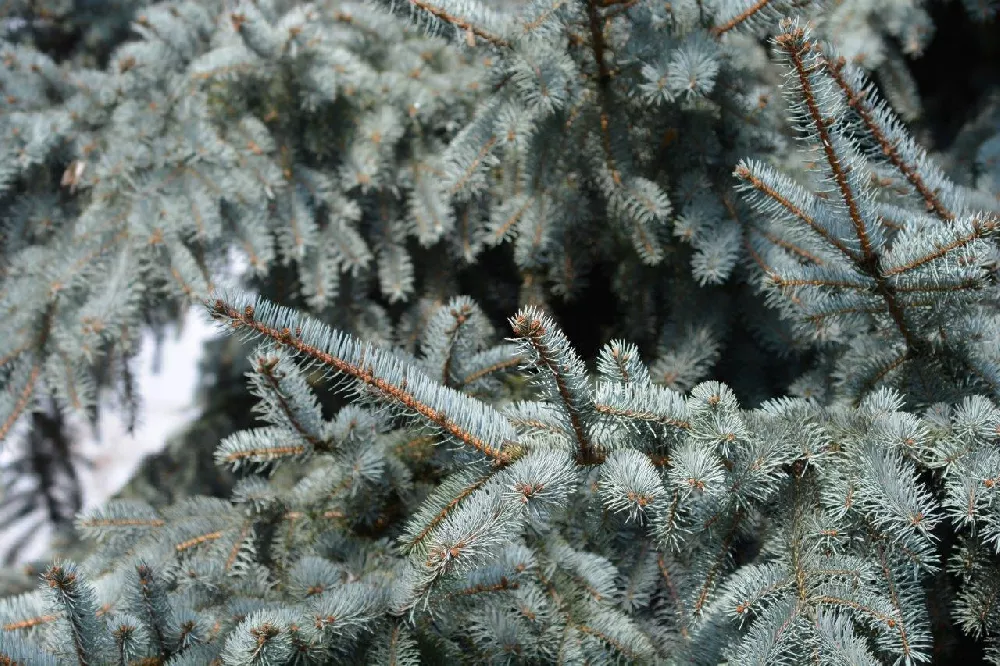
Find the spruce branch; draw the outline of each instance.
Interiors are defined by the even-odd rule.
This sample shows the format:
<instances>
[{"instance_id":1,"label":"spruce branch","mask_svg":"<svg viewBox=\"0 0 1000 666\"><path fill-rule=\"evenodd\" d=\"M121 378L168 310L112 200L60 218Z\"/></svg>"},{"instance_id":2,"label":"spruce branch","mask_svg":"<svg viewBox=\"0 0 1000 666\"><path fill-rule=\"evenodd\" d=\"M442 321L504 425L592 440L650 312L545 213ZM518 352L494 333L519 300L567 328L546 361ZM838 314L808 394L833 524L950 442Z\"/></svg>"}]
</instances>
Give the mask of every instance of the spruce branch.
<instances>
[{"instance_id":1,"label":"spruce branch","mask_svg":"<svg viewBox=\"0 0 1000 666\"><path fill-rule=\"evenodd\" d=\"M440 384L444 386L455 386L460 373L459 368L473 350L478 351L483 339L491 332L483 314L470 298L464 297L456 297L440 308L426 325L426 339L421 346L421 354L431 376L437 376Z\"/></svg>"},{"instance_id":2,"label":"spruce branch","mask_svg":"<svg viewBox=\"0 0 1000 666\"><path fill-rule=\"evenodd\" d=\"M170 603L163 585L151 567L144 562L140 561L135 564L134 575L127 584L132 597L129 609L135 617L140 618L151 631L154 648L161 659L167 659L176 648L174 620Z\"/></svg>"},{"instance_id":3,"label":"spruce branch","mask_svg":"<svg viewBox=\"0 0 1000 666\"><path fill-rule=\"evenodd\" d=\"M787 16L801 15L806 12L814 0L723 0L717 4L716 10L717 14L714 18L714 23L708 31L711 36L718 39L735 30L752 31L760 26Z\"/></svg>"},{"instance_id":4,"label":"spruce branch","mask_svg":"<svg viewBox=\"0 0 1000 666\"><path fill-rule=\"evenodd\" d=\"M27 615L23 614L15 614L4 608L5 612L5 616L15 615L16 619L11 619L0 626L3 631L11 633L30 629L56 622L59 618L58 614L48 613L41 614L30 612ZM6 633L1 635L7 636Z\"/></svg>"},{"instance_id":5,"label":"spruce branch","mask_svg":"<svg viewBox=\"0 0 1000 666\"><path fill-rule=\"evenodd\" d=\"M795 21L785 20L773 44L788 68L789 83L785 90L796 112L797 131L818 148L824 159L811 165L832 188L835 200L825 192L814 193L768 166L744 159L734 171L750 205L773 220L770 228L752 222L744 225L749 255L765 275L761 286L784 298L773 303L819 339L834 334L845 344L840 383L855 399L892 377L910 380L915 390L930 396L941 382L926 370L928 364L945 363L956 369L955 382L961 371L992 387L991 371L976 368L987 355L951 341L942 345L943 329L929 325L932 319L946 317L976 329L993 316L992 309L980 309L992 287L990 275L997 218L991 211L967 212L958 191L917 146L857 70L850 68L812 38L810 31ZM875 327L884 327L883 314L901 340L901 349L884 348L866 356L860 350ZM869 175L879 159L901 174L908 184L902 191L887 192L891 185ZM912 200L935 215L915 213L904 207ZM870 144L868 159L859 147ZM802 225L813 233L805 234L795 226Z\"/></svg>"},{"instance_id":6,"label":"spruce branch","mask_svg":"<svg viewBox=\"0 0 1000 666\"><path fill-rule=\"evenodd\" d=\"M649 372L641 360L638 348L634 345L621 340L613 340L602 348L597 363L598 374L611 381L617 381L627 384L646 385L651 381Z\"/></svg>"},{"instance_id":7,"label":"spruce branch","mask_svg":"<svg viewBox=\"0 0 1000 666\"><path fill-rule=\"evenodd\" d=\"M409 0L413 6L432 15L432 16L452 25L458 30L470 35L482 39L495 46L502 47L508 46L508 42L501 37L493 34L480 27L449 13L446 9L426 0ZM474 37L467 37L470 46L474 45Z\"/></svg>"},{"instance_id":8,"label":"spruce branch","mask_svg":"<svg viewBox=\"0 0 1000 666\"><path fill-rule=\"evenodd\" d=\"M812 196L803 188L780 174L776 174L764 165L751 161L741 161L733 172L737 178L748 183L764 197L784 211L805 224L851 261L857 261L856 255L834 232L818 221ZM808 253L796 252L804 255Z\"/></svg>"},{"instance_id":9,"label":"spruce branch","mask_svg":"<svg viewBox=\"0 0 1000 666\"><path fill-rule=\"evenodd\" d=\"M824 116L821 112L811 77L814 67L806 64L806 58L814 48L814 44L806 38L806 30L787 21L783 26L785 31L774 38L774 43L785 53L791 64L798 81L797 91L808 113L810 120L809 126L820 143L834 181L853 224L860 247L860 255L854 259L864 266L869 266L870 271L874 270L876 261L867 221L863 219L856 193L848 181L847 168L842 157L837 153L829 129L832 119Z\"/></svg>"},{"instance_id":10,"label":"spruce branch","mask_svg":"<svg viewBox=\"0 0 1000 666\"><path fill-rule=\"evenodd\" d=\"M691 429L690 417L681 396L673 390L656 385L637 385L630 383L602 382L597 385L594 407L595 411L604 416L627 423L631 421L651 425L668 426L682 430Z\"/></svg>"},{"instance_id":11,"label":"spruce branch","mask_svg":"<svg viewBox=\"0 0 1000 666\"><path fill-rule=\"evenodd\" d=\"M507 48L511 44L502 34L491 28L490 24L499 23L498 18L488 8L477 0L403 0L418 23L423 23L432 34L440 32L442 26L453 27L456 38L469 47L476 47L478 38L495 48ZM403 13L398 0L382 0L389 10L396 13ZM494 27L502 29L502 23Z\"/></svg>"},{"instance_id":12,"label":"spruce branch","mask_svg":"<svg viewBox=\"0 0 1000 666\"><path fill-rule=\"evenodd\" d=\"M593 395L584 371L583 364L570 345L568 340L552 319L533 307L529 307L518 312L509 322L522 345L524 354L538 371L540 385L550 399L562 409L569 423L571 434L577 445L577 457L579 464L595 464L603 460L603 454L596 448L591 440L591 425L593 410Z\"/></svg>"},{"instance_id":13,"label":"spruce branch","mask_svg":"<svg viewBox=\"0 0 1000 666\"><path fill-rule=\"evenodd\" d=\"M713 26L710 31L712 35L718 37L753 19L759 13L766 9L772 0L756 0L742 11L724 22Z\"/></svg>"},{"instance_id":14,"label":"spruce branch","mask_svg":"<svg viewBox=\"0 0 1000 666\"><path fill-rule=\"evenodd\" d=\"M405 368L395 359L369 345L363 345L349 336L330 329L312 320L304 320L286 308L276 308L266 301L234 296L230 303L220 298L210 305L213 316L230 322L235 329L246 332L255 337L264 337L334 374L342 374L354 379L374 392L380 399L416 415L439 428L445 433L503 466L513 461L504 446L515 441L513 429L498 412L455 391L434 384L421 373L411 368Z\"/></svg>"},{"instance_id":15,"label":"spruce branch","mask_svg":"<svg viewBox=\"0 0 1000 666\"><path fill-rule=\"evenodd\" d=\"M435 529L459 507L464 501L486 485L491 479L491 475L477 474L473 471L466 471L446 479L423 504L414 516L405 534L400 538L402 550L407 553L419 548Z\"/></svg>"},{"instance_id":16,"label":"spruce branch","mask_svg":"<svg viewBox=\"0 0 1000 666\"><path fill-rule=\"evenodd\" d=\"M33 396L35 387L42 371L40 360L35 360L29 367L26 377L20 383L20 390L16 393L16 398L10 408L5 410L7 412L2 423L0 423L0 441L5 439L21 416L28 407ZM9 388L15 387L18 383L12 383Z\"/></svg>"},{"instance_id":17,"label":"spruce branch","mask_svg":"<svg viewBox=\"0 0 1000 666\"><path fill-rule=\"evenodd\" d=\"M590 38L589 44L596 69L596 79L597 93L600 110L599 117L599 130L608 172L613 183L617 187L623 186L623 178L614 154L611 124L617 120L612 113L614 106L611 91L611 71L606 60L605 28L606 24L600 13L599 0L585 0L586 11Z\"/></svg>"},{"instance_id":18,"label":"spruce branch","mask_svg":"<svg viewBox=\"0 0 1000 666\"><path fill-rule=\"evenodd\" d=\"M16 350L3 359L0 368L10 362L15 362L20 357L22 358L20 366L14 365L8 377L10 382L5 392L9 395L0 398L0 416L4 417L0 425L0 444L4 441L30 404L35 392L38 381L42 377L44 354L47 348L57 310L56 301L49 302L44 311L39 332L31 343L27 343L21 348L25 351L30 348L34 351L30 356L30 363L23 360L22 351ZM15 392L17 386L21 389ZM9 403L13 398L13 404Z\"/></svg>"},{"instance_id":19,"label":"spruce branch","mask_svg":"<svg viewBox=\"0 0 1000 666\"><path fill-rule=\"evenodd\" d=\"M76 527L99 542L121 536L132 536L148 533L165 525L165 521L155 509L145 502L118 499L109 501L103 506L91 508L81 513L76 519Z\"/></svg>"},{"instance_id":20,"label":"spruce branch","mask_svg":"<svg viewBox=\"0 0 1000 666\"><path fill-rule=\"evenodd\" d=\"M321 439L305 428L295 415L287 396L280 394L279 378L275 373L276 359L262 360L257 369L259 374L265 378L281 409L295 430L314 448L322 445Z\"/></svg>"},{"instance_id":21,"label":"spruce branch","mask_svg":"<svg viewBox=\"0 0 1000 666\"><path fill-rule=\"evenodd\" d=\"M831 58L820 45L811 45L822 54L821 62L843 93L849 106L857 113L869 135L875 140L883 156L900 172L923 199L927 209L944 220L949 221L955 219L956 213L945 205L941 195L950 193L943 176L927 157L923 150L915 144L884 101L877 99L873 84L864 84L857 68L848 67L846 59L842 56ZM930 183L934 183L937 187L932 190ZM947 191L941 192L942 186Z\"/></svg>"},{"instance_id":22,"label":"spruce branch","mask_svg":"<svg viewBox=\"0 0 1000 666\"><path fill-rule=\"evenodd\" d=\"M0 665L5 666L56 666L60 663L56 657L39 649L29 641L18 636L4 632L0 634Z\"/></svg>"},{"instance_id":23,"label":"spruce branch","mask_svg":"<svg viewBox=\"0 0 1000 666\"><path fill-rule=\"evenodd\" d=\"M470 387L480 381L497 374L513 370L523 365L524 360L519 354L519 348L513 345L502 345L494 348L478 352L467 360L464 366L465 373L456 384L456 388Z\"/></svg>"},{"instance_id":24,"label":"spruce branch","mask_svg":"<svg viewBox=\"0 0 1000 666\"><path fill-rule=\"evenodd\" d=\"M77 566L68 562L52 564L41 576L47 585L52 607L64 620L68 635L70 652L80 666L96 666L105 662L105 635L99 626L93 588L83 577Z\"/></svg>"}]
</instances>

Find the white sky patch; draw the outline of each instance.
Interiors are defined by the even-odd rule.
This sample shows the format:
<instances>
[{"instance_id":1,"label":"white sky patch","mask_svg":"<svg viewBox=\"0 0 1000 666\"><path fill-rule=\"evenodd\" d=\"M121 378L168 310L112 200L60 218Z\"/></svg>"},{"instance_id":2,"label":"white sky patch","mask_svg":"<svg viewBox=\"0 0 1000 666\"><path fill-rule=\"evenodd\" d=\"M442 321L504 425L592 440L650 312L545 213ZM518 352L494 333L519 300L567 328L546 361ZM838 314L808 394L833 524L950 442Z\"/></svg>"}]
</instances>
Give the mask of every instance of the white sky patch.
<instances>
[{"instance_id":1,"label":"white sky patch","mask_svg":"<svg viewBox=\"0 0 1000 666\"><path fill-rule=\"evenodd\" d=\"M188 310L179 326L173 324L166 326L159 352L159 367L155 367L156 343L152 332L144 332L139 353L131 363L140 402L135 428L130 433L119 409L107 391L102 394L97 431L74 414L66 417L67 436L72 437L76 457L89 463L75 465L82 492L84 510L102 504L125 486L146 457L162 451L169 439L180 432L196 419L200 411L196 398L200 364L206 341L226 334L211 320L203 304L194 304ZM34 532L19 554L17 563L40 559L47 556L54 530L40 507L24 519L11 524L0 515L0 562L20 536ZM218 285L225 290L238 284L250 264L245 257L231 250L228 274ZM27 433L28 419L22 417L6 441L0 443L0 466L10 459L11 450L17 448L15 442ZM0 488L0 494L11 491L22 484L19 480L12 488ZM29 485L35 481L28 479L23 482Z\"/></svg>"},{"instance_id":2,"label":"white sky patch","mask_svg":"<svg viewBox=\"0 0 1000 666\"><path fill-rule=\"evenodd\" d=\"M144 333L140 351L132 365L135 375L136 389L141 401L135 429L130 434L122 415L106 394L102 396L97 431L74 415L66 417L68 434L73 437L76 456L91 463L75 465L83 496L83 508L87 509L101 504L118 492L131 478L145 457L161 451L169 439L187 426L197 417L200 410L195 398L199 376L198 369L205 341L220 334L218 328L210 319L201 304L189 308L180 327L172 324L166 328L160 352L160 368L155 367L156 344L151 332ZM17 559L22 562L45 557L53 530L40 509L0 531L0 558L8 550L18 537L34 529L34 534ZM15 437L24 436L28 419L22 419L10 442L5 442L0 453L0 465L8 458Z\"/></svg>"}]
</instances>

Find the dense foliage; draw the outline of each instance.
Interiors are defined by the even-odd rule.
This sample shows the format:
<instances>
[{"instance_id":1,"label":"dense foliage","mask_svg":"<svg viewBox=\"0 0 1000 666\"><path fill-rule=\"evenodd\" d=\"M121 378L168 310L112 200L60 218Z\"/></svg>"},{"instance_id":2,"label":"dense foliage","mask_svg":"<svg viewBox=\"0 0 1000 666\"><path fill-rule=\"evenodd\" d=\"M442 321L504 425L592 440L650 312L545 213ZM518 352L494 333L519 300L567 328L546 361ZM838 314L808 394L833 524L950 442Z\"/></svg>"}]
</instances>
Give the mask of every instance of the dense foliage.
<instances>
[{"instance_id":1,"label":"dense foliage","mask_svg":"<svg viewBox=\"0 0 1000 666\"><path fill-rule=\"evenodd\" d=\"M0 85L11 109L0 120L6 158L0 164L0 382L0 435L15 452L6 485L31 472L73 488L66 447L40 455L39 415L95 414L98 406L131 405L129 364L139 335L195 302L247 345L211 356L206 399L230 416L195 431L126 495L75 519L84 541L65 559L43 565L41 589L0 599L0 664L606 663L909 664L951 659L974 648L1000 664L1000 324L997 106L985 106L943 162L929 155L901 119L914 117L913 96L892 54L860 58L845 7L878 24L866 3L792 0L534 0L512 10L470 0L170 2L136 8L133 38L114 45L105 63L61 62L27 40L0 40ZM558 318L574 301L589 311L599 350L589 364ZM0 508L11 517L59 500L45 484L8 494ZM248 417L236 380L245 369L255 403ZM888 37L921 33L912 24L889 22ZM201 463L211 449L220 475ZM909 101L900 115L884 99ZM233 275L237 255L250 267Z\"/></svg>"}]
</instances>

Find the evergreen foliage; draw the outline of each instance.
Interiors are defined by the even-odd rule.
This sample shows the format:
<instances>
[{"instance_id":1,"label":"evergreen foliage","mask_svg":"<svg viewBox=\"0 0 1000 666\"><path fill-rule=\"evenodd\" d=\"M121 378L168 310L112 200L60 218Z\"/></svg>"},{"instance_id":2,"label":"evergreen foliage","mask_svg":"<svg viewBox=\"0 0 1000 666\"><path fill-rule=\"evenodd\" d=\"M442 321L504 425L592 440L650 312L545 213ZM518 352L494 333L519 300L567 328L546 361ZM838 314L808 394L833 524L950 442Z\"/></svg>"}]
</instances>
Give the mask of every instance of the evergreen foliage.
<instances>
[{"instance_id":1,"label":"evergreen foliage","mask_svg":"<svg viewBox=\"0 0 1000 666\"><path fill-rule=\"evenodd\" d=\"M340 276L376 265L383 294L392 301L412 292L413 265L402 243L410 233L427 245L443 233L432 217L422 222L393 214L413 190L425 192L444 128L434 123L451 123L480 74L438 43L408 35L398 23L360 6L322 13L294 3L283 11L232 13L210 3L181 2L153 5L135 19L142 38L118 48L106 70L65 70L38 53L14 44L4 44L4 88L10 108L3 121L6 155L3 163L5 283L2 294L7 330L0 357L17 396L3 407L0 436L6 435L36 389L54 394L64 408L84 409L96 401L90 361L114 349L128 353L147 313L168 310L180 299L207 297L232 246L245 252L252 271L265 272L272 263L295 264L302 294L312 308L321 309L337 297ZM51 179L61 180L70 201L56 195Z\"/></svg>"},{"instance_id":2,"label":"evergreen foliage","mask_svg":"<svg viewBox=\"0 0 1000 666\"><path fill-rule=\"evenodd\" d=\"M233 13L222 2L180 1L152 5L138 14L132 27L142 37L119 46L104 69L66 66L23 43L0 41L0 82L7 105L0 119L0 312L3 320L0 352L0 442L24 431L28 413L53 401L59 411L93 419L102 401L135 409L130 362L143 329L161 327L191 301L205 298L225 276L234 252L244 257L256 279L274 279L284 267L284 301L292 295L317 311L336 306L337 320L353 330L372 331L385 327L385 303L409 296L416 276L407 237L428 245L444 232L436 217L413 218L407 202L422 197L433 207L435 162L452 125L461 119L482 74L468 58L420 36L386 15L357 4L331 3L321 11L290 1ZM9 511L24 514L47 501L31 496ZM29 441L21 441L12 455L24 461L36 454ZM59 464L52 462L41 476L56 477ZM443 264L430 271L440 281L449 266Z\"/></svg>"},{"instance_id":3,"label":"evergreen foliage","mask_svg":"<svg viewBox=\"0 0 1000 666\"><path fill-rule=\"evenodd\" d=\"M46 588L3 601L1 651L12 660L59 658L65 663L128 663L146 657L169 663L271 664L386 661L572 661L796 663L928 662L934 628L927 596L944 567L960 580L953 613L964 630L993 640L1000 521L993 495L999 470L1000 409L980 396L908 413L902 395L886 387L867 394L856 409L792 397L743 410L728 386L710 380L685 395L652 383L634 348L614 342L603 349L598 377L588 377L554 321L529 306L510 319L529 389L502 380L511 367L482 366L478 360L494 351L491 330L477 330L476 344L450 344L448 335L430 338L420 358L405 358L253 297L237 294L215 302L212 314L240 334L263 341L252 357L251 383L264 424L222 440L215 461L243 474L229 501L197 496L160 510L142 502L119 500L78 518L78 528L101 544L79 569L63 562L45 571ZM437 379L444 345L457 365L496 382L486 403ZM328 379L352 396L352 404L326 418L313 395L312 380ZM459 297L441 308L437 319L462 325L475 319L476 306Z\"/></svg>"},{"instance_id":4,"label":"evergreen foliage","mask_svg":"<svg viewBox=\"0 0 1000 666\"><path fill-rule=\"evenodd\" d=\"M915 120L924 114L917 86L909 67L908 61L925 53L937 30L933 15L949 8L949 3L932 3L921 0L893 0L886 2L873 2L869 0L839 0L831 5L818 27L824 39L830 40L851 63L869 70L896 112L907 121ZM988 31L1000 8L996 0L963 0L959 3L971 22L985 24Z\"/></svg>"},{"instance_id":5,"label":"evergreen foliage","mask_svg":"<svg viewBox=\"0 0 1000 666\"><path fill-rule=\"evenodd\" d=\"M999 215L972 206L993 203L954 185L906 133L903 127L859 71L815 42L805 28L789 22L776 40L776 50L788 69L785 88L797 129L817 158L810 174L816 192L757 161L742 161L735 170L743 191L766 222L751 231L752 255L764 273L759 284L771 302L800 324L798 335L840 345L824 376L834 380L837 396L857 400L883 381L901 382L917 402L952 401L968 390L1000 396L998 295L995 277Z\"/></svg>"},{"instance_id":6,"label":"evergreen foliage","mask_svg":"<svg viewBox=\"0 0 1000 666\"><path fill-rule=\"evenodd\" d=\"M149 0L6 0L0 8L0 39L31 45L58 60L71 60L80 65L92 66L105 61L111 51L127 37L129 23L137 9L149 4Z\"/></svg>"},{"instance_id":7,"label":"evergreen foliage","mask_svg":"<svg viewBox=\"0 0 1000 666\"><path fill-rule=\"evenodd\" d=\"M813 34L831 15L825 4L798 0L533 0L514 13L472 0L173 2L151 4L134 19L140 38L118 46L103 70L66 67L27 45L3 41L0 79L13 111L0 118L7 158L0 161L0 313L0 441L51 399L57 412L93 412L103 386L128 383L128 363L140 330L199 300L222 326L253 347L246 366L255 421L210 442L223 479L213 495L171 492L120 498L75 519L91 546L42 568L40 589L0 599L0 664L623 663L916 664L952 658L955 643L978 643L1000 665L1000 407L1000 308L995 132L975 131L974 169L953 178L919 145L858 64ZM591 365L553 315L557 302L589 295L585 274L610 264L618 318ZM227 260L238 252L250 262L243 289L223 290ZM725 364L739 366L733 385L711 378ZM458 294L470 274L484 300ZM785 362L789 379L763 380Z\"/></svg>"}]
</instances>

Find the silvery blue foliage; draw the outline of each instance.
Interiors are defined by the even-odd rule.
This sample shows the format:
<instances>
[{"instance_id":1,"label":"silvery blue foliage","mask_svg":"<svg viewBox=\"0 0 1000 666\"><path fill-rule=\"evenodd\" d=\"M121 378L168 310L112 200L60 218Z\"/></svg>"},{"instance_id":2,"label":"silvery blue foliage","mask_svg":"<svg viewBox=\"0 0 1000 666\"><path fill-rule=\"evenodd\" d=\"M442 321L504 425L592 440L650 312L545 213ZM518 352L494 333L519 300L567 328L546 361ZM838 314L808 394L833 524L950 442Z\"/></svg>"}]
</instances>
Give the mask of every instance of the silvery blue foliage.
<instances>
[{"instance_id":1,"label":"silvery blue foliage","mask_svg":"<svg viewBox=\"0 0 1000 666\"><path fill-rule=\"evenodd\" d=\"M55 60L23 40L0 38L0 84L5 100L0 122L0 429L0 442L15 461L3 471L3 486L15 487L17 474L37 475L39 492L6 497L4 521L44 503L57 521L64 508L44 495L80 494L73 482L62 484L64 464L30 442L42 438L34 413L86 422L102 403L118 403L135 418L137 408L131 364L145 330L158 331L226 280L234 254L249 264L248 280L263 281L280 272L284 291L316 311L335 310L342 324L359 331L383 328L388 303L413 296L417 275L411 255L445 235L450 213L442 209L433 176L447 127L463 117L482 75L469 58L421 36L385 14L356 3L264 3L180 2L155 3L135 13L131 38L118 45L105 68ZM60 458L72 455L72 443L62 442ZM433 297L436 288L424 285L425 296Z\"/></svg>"},{"instance_id":2,"label":"silvery blue foliage","mask_svg":"<svg viewBox=\"0 0 1000 666\"><path fill-rule=\"evenodd\" d=\"M12 211L1 304L6 308L0 429L29 411L35 391L84 404L94 361L127 342L147 310L187 299L204 301L212 318L254 348L248 377L258 423L222 437L213 459L237 478L229 497L192 496L161 506L125 497L77 516L76 527L94 544L79 562L50 564L39 590L0 600L0 659L17 662L195 664L454 663L918 664L932 661L949 640L976 641L1000 664L1000 502L1000 386L997 204L989 188L990 140L979 143L975 177L953 178L926 152L858 66L813 35L824 6L799 0L533 0L514 12L473 0L382 0L301 4L262 0L225 7L181 2L156 4L136 19L137 39L117 51L108 70L70 74L31 50L5 46L17 64L5 72L28 105L0 126L12 140L0 202ZM555 299L585 292L581 275L600 262L614 263L613 288L624 316L590 365L549 307ZM446 261L476 265L494 246L508 250L521 303L504 323L458 289ZM755 334L772 370L797 352L800 375L780 398L762 388L749 399L711 374L726 352L736 380L760 385L732 331ZM298 309L248 291L213 289L211 260L241 246L261 282L291 280ZM29 176L51 171L61 150L71 155L60 197L37 196Z\"/></svg>"},{"instance_id":3,"label":"silvery blue foliage","mask_svg":"<svg viewBox=\"0 0 1000 666\"><path fill-rule=\"evenodd\" d=\"M855 408L790 397L745 410L728 386L709 380L683 394L654 384L634 349L616 342L603 349L600 374L586 374L551 317L527 307L510 319L521 369L508 365L487 370L499 383L484 402L429 376L416 359L407 360L258 298L237 292L209 305L214 316L241 335L260 341L250 378L265 425L224 439L215 460L242 476L229 500L196 496L165 508L120 499L78 517L78 527L98 545L80 567L59 562L46 571L43 589L0 601L0 656L87 664L149 659L171 664L213 658L224 664L359 663L371 660L557 662L564 658L709 664L738 659L759 663L924 663L933 653L935 587L946 569L959 583L949 602L960 628L993 641L1000 518L993 493L1000 482L1000 408L982 396L911 412L902 394L886 387L866 395ZM329 416L318 412L314 389L319 374L348 392L354 402ZM497 341L493 332L480 328L480 344L453 346L453 361L461 367ZM440 307L434 316L461 326L475 305L462 296ZM425 359L438 358L452 327L429 326ZM534 376L527 394L511 373Z\"/></svg>"}]
</instances>

